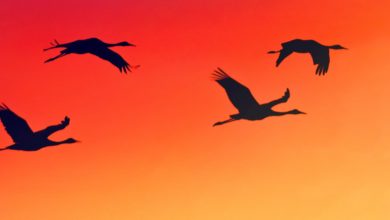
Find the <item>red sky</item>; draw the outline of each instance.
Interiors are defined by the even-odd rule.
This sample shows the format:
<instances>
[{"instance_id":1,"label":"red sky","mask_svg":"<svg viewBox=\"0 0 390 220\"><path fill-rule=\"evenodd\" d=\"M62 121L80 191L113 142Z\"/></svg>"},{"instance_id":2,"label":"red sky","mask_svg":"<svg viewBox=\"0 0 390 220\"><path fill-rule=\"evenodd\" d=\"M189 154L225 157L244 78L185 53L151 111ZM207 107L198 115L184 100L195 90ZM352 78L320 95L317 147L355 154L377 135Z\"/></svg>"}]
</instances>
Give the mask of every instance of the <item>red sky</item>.
<instances>
[{"instance_id":1,"label":"red sky","mask_svg":"<svg viewBox=\"0 0 390 220\"><path fill-rule=\"evenodd\" d=\"M63 145L34 152L2 151L0 155L0 218L6 220L80 219L195 220L199 219L226 220L329 220L389 220L390 197L389 79L389 1L250 1L180 1L176 0L158 1L52 1L42 0L18 1L4 0L0 9L1 70L2 94L0 100L29 122L35 130L60 122L66 114L71 118L70 126L54 135L53 140L73 137L83 142L71 145ZM209 78L215 67L221 67L234 78L249 87L260 104L280 97L288 86L291 92L291 100L275 109L282 110L297 108L309 114L305 115L270 118L258 122L240 121L218 127L210 126L236 112L222 88ZM97 36L107 42L130 41L138 46L134 48L114 48L131 64L140 64L141 68L128 75L121 75L117 69L108 63L90 55L70 55L48 64L43 64L44 60L56 55L59 51L41 52L56 38L60 43ZM279 48L281 43L295 38L314 39L324 44L340 44L350 49L346 51L331 51L331 62L327 76L317 77L309 54L294 54L275 69L276 56L265 53ZM4 129L0 129L0 146L8 146L12 142Z\"/></svg>"}]
</instances>

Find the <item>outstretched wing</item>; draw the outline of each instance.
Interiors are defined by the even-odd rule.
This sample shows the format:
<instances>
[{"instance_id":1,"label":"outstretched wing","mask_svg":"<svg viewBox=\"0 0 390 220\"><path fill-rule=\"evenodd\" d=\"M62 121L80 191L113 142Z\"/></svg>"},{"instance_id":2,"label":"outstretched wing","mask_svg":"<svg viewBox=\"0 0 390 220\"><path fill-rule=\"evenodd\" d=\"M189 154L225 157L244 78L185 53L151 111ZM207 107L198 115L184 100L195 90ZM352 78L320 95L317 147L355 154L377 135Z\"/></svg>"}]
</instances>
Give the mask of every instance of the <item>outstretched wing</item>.
<instances>
[{"instance_id":1,"label":"outstretched wing","mask_svg":"<svg viewBox=\"0 0 390 220\"><path fill-rule=\"evenodd\" d=\"M282 61L286 58L291 54L294 52L294 48L296 45L296 44L301 42L301 40L299 39L295 39L290 41L282 43L281 46L282 46L282 50L280 50L280 53L278 58L276 62L276 67L278 67Z\"/></svg>"},{"instance_id":2,"label":"outstretched wing","mask_svg":"<svg viewBox=\"0 0 390 220\"><path fill-rule=\"evenodd\" d=\"M218 82L225 90L226 91L229 98L232 103L239 111L240 112L244 112L249 110L250 109L255 108L259 106L259 104L253 96L248 88L238 82L232 78L222 70L223 69L218 68L213 75L216 82Z\"/></svg>"},{"instance_id":3,"label":"outstretched wing","mask_svg":"<svg viewBox=\"0 0 390 220\"><path fill-rule=\"evenodd\" d=\"M91 53L103 59L108 61L117 67L120 71L121 72L127 73L127 71L130 71L131 72L130 66L120 55L113 51L105 47L97 47L99 48L90 51L90 53Z\"/></svg>"},{"instance_id":4,"label":"outstretched wing","mask_svg":"<svg viewBox=\"0 0 390 220\"><path fill-rule=\"evenodd\" d=\"M70 122L70 119L67 115L62 122L56 125L49 126L46 128L42 130L35 132L35 135L38 136L46 138L56 132L63 129L68 126Z\"/></svg>"},{"instance_id":5,"label":"outstretched wing","mask_svg":"<svg viewBox=\"0 0 390 220\"><path fill-rule=\"evenodd\" d=\"M288 49L283 48L280 52L279 56L276 62L276 67L278 67L283 60L290 55L293 51Z\"/></svg>"},{"instance_id":6,"label":"outstretched wing","mask_svg":"<svg viewBox=\"0 0 390 220\"><path fill-rule=\"evenodd\" d=\"M329 49L328 48L324 48L322 49L318 49L310 52L311 55L313 60L313 64L318 64L316 71L316 74L319 75L325 75L325 73L327 73L330 61L329 53Z\"/></svg>"},{"instance_id":7,"label":"outstretched wing","mask_svg":"<svg viewBox=\"0 0 390 220\"><path fill-rule=\"evenodd\" d=\"M3 104L4 105L0 105L0 119L2 122L6 130L11 137L15 143L22 143L29 139L33 136L33 132L27 123L24 119L17 115L12 111L5 105Z\"/></svg>"}]
</instances>

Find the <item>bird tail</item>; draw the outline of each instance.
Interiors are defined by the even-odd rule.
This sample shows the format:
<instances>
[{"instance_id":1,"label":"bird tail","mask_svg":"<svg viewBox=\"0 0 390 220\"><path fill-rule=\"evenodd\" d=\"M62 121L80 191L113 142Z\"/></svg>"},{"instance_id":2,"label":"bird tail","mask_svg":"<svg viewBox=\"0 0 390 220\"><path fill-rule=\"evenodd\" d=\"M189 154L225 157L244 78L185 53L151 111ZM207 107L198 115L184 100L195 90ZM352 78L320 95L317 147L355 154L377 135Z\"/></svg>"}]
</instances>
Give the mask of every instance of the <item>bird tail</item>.
<instances>
[{"instance_id":1,"label":"bird tail","mask_svg":"<svg viewBox=\"0 0 390 220\"><path fill-rule=\"evenodd\" d=\"M280 50L276 51L269 51L266 53L270 54L279 53L282 51Z\"/></svg>"}]
</instances>

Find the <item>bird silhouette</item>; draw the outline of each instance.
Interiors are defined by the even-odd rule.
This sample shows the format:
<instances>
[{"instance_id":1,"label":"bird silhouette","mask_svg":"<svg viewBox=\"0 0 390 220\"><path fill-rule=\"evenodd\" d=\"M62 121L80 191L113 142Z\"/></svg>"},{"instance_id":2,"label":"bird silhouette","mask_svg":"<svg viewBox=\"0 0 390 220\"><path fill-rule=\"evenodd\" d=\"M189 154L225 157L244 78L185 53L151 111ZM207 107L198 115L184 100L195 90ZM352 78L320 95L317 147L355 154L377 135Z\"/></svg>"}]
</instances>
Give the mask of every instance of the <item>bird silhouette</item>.
<instances>
[{"instance_id":1,"label":"bird silhouette","mask_svg":"<svg viewBox=\"0 0 390 220\"><path fill-rule=\"evenodd\" d=\"M5 148L0 149L1 150L13 150L32 151L36 151L40 149L45 147L54 146L62 144L67 144L74 143L79 142L71 137L67 139L62 141L53 141L48 139L49 136L58 131L63 129L69 125L70 119L66 116L60 124L50 126L42 130L35 132L33 132L26 121L22 118L9 109L5 104L0 105L0 118L7 132L11 137L14 142L14 144Z\"/></svg>"},{"instance_id":2,"label":"bird silhouette","mask_svg":"<svg viewBox=\"0 0 390 220\"><path fill-rule=\"evenodd\" d=\"M113 51L109 49L109 47L120 46L136 46L132 44L127 42L121 42L112 44L106 43L102 41L97 38L88 38L90 39L79 40L68 43L61 44L54 40L51 47L44 49L45 51L57 48L66 48L60 51L60 54L52 58L46 60L45 63L47 63L55 60L66 55L74 53L75 54L82 54L89 53L94 55L104 60L108 61L115 66L122 72L127 73L128 70L130 73L132 68L138 68L140 65L133 66L129 65L120 55Z\"/></svg>"},{"instance_id":3,"label":"bird silhouette","mask_svg":"<svg viewBox=\"0 0 390 220\"><path fill-rule=\"evenodd\" d=\"M285 112L278 112L271 109L276 105L285 102L289 99L290 95L289 89L287 89L283 97L265 104L259 104L253 96L248 88L238 82L232 78L220 68L217 68L213 75L215 81L221 85L225 90L230 100L239 112L236 114L230 115L230 119L223 121L216 122L213 126L221 125L230 122L242 119L250 120L252 121L257 120L261 120L267 117L274 116L280 116L290 114L306 114L296 109Z\"/></svg>"},{"instance_id":4,"label":"bird silhouette","mask_svg":"<svg viewBox=\"0 0 390 220\"><path fill-rule=\"evenodd\" d=\"M276 67L278 67L283 60L288 56L294 52L301 53L310 53L314 65L318 65L316 70L316 74L320 75L324 75L327 73L330 61L329 53L329 49L348 49L340 45L325 46L313 40L307 40L295 39L290 41L282 43L282 49L278 51L270 51L267 53L271 54L276 53L280 53L278 58L276 62Z\"/></svg>"}]
</instances>

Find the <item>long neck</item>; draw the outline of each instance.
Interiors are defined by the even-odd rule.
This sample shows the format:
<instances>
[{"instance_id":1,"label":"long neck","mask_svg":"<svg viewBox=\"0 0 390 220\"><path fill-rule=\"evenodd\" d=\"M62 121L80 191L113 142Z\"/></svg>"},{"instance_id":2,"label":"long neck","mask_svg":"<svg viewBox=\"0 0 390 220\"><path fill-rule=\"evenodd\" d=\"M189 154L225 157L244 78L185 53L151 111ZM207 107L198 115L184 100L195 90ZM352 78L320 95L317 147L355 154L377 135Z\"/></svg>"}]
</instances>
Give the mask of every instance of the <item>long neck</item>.
<instances>
[{"instance_id":1,"label":"long neck","mask_svg":"<svg viewBox=\"0 0 390 220\"><path fill-rule=\"evenodd\" d=\"M46 147L54 146L59 145L67 142L65 140L63 141L54 141L47 139L46 141L42 143L41 148Z\"/></svg>"},{"instance_id":2,"label":"long neck","mask_svg":"<svg viewBox=\"0 0 390 220\"><path fill-rule=\"evenodd\" d=\"M60 141L51 141L50 139L50 145L48 146L54 146L64 144L70 143L66 140Z\"/></svg>"},{"instance_id":3,"label":"long neck","mask_svg":"<svg viewBox=\"0 0 390 220\"><path fill-rule=\"evenodd\" d=\"M106 46L109 47L121 46L121 43L106 43Z\"/></svg>"},{"instance_id":4,"label":"long neck","mask_svg":"<svg viewBox=\"0 0 390 220\"><path fill-rule=\"evenodd\" d=\"M61 144L68 143L68 141L67 140L59 141L54 141L47 139L46 140L42 140L38 143L32 144L33 145L26 144L28 145L20 144L14 144L9 146L5 148L1 148L0 151L5 150L16 150L31 151L35 151L44 148L52 146L60 145Z\"/></svg>"},{"instance_id":5,"label":"long neck","mask_svg":"<svg viewBox=\"0 0 390 220\"><path fill-rule=\"evenodd\" d=\"M291 114L295 114L297 113L293 110L289 110L291 111L281 112L279 112L273 111L273 116L281 116Z\"/></svg>"},{"instance_id":6,"label":"long neck","mask_svg":"<svg viewBox=\"0 0 390 220\"><path fill-rule=\"evenodd\" d=\"M341 49L339 45L329 45L331 46L326 46L327 48L332 49Z\"/></svg>"}]
</instances>

